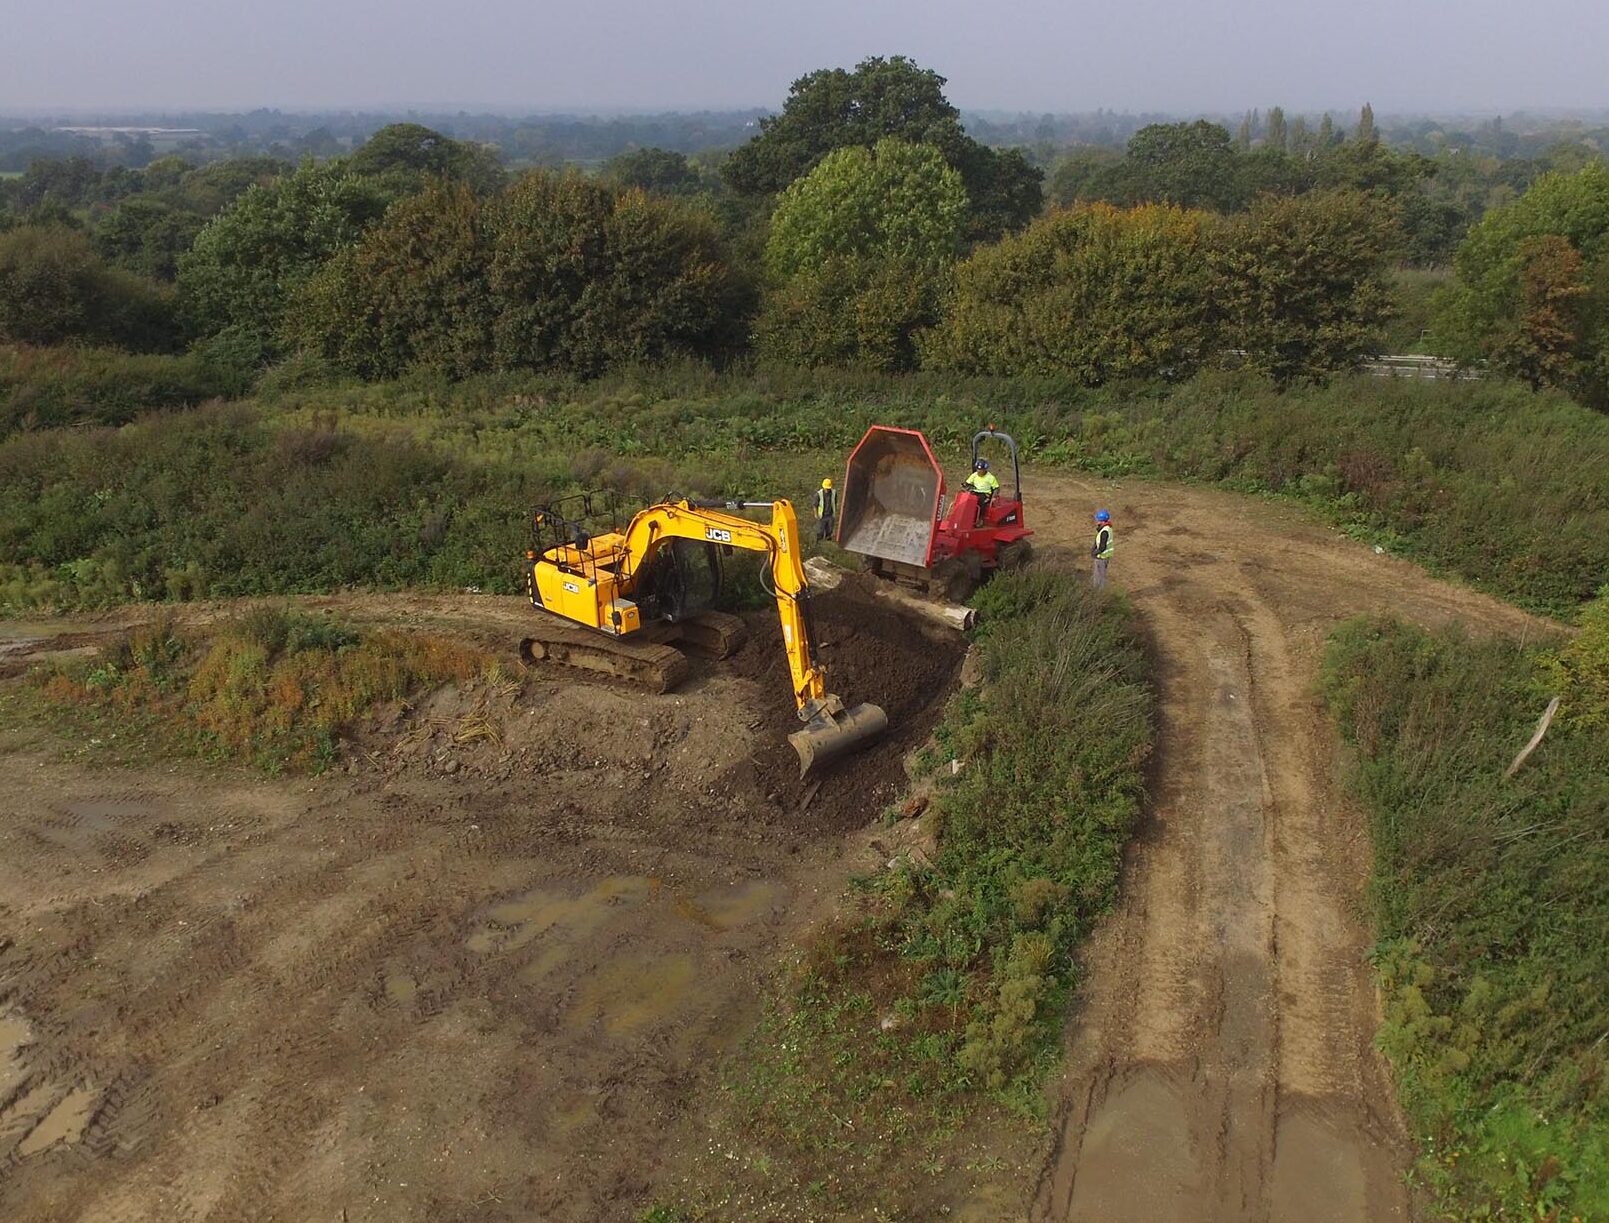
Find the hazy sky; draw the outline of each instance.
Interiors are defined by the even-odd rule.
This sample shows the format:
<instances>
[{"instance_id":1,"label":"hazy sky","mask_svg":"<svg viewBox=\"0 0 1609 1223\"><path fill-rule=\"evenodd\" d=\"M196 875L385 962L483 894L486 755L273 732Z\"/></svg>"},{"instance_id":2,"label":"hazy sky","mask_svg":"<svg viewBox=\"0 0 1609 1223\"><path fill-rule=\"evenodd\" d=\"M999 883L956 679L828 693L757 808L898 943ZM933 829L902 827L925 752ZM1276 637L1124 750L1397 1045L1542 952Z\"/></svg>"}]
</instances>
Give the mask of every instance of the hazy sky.
<instances>
[{"instance_id":1,"label":"hazy sky","mask_svg":"<svg viewBox=\"0 0 1609 1223\"><path fill-rule=\"evenodd\" d=\"M868 54L906 54L948 76L950 100L967 109L1232 111L1277 103L1296 109L1349 108L1370 99L1378 111L1609 106L1609 0L1174 0L801 0L780 4L726 0L251 0L0 0L0 111L63 109L463 106L505 109L683 109L779 105L791 80L816 66L851 65Z\"/></svg>"}]
</instances>

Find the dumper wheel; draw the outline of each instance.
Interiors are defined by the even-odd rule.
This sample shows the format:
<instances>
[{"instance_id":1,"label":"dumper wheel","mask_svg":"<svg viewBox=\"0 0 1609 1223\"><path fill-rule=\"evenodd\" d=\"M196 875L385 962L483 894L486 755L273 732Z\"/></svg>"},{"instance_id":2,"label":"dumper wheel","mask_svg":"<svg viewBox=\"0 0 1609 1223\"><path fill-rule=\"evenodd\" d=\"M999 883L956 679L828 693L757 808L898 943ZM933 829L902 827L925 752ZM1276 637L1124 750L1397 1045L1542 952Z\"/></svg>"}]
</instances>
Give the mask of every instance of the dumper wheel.
<instances>
[{"instance_id":1,"label":"dumper wheel","mask_svg":"<svg viewBox=\"0 0 1609 1223\"><path fill-rule=\"evenodd\" d=\"M981 583L983 575L982 567L975 553L961 557L952 557L933 567L933 576L929 584L929 595L955 603L962 603L969 599Z\"/></svg>"},{"instance_id":2,"label":"dumper wheel","mask_svg":"<svg viewBox=\"0 0 1609 1223\"><path fill-rule=\"evenodd\" d=\"M997 565L1000 571L1007 572L1022 568L1032 559L1033 549L1030 540L1022 539L1001 546L997 552Z\"/></svg>"}]
</instances>

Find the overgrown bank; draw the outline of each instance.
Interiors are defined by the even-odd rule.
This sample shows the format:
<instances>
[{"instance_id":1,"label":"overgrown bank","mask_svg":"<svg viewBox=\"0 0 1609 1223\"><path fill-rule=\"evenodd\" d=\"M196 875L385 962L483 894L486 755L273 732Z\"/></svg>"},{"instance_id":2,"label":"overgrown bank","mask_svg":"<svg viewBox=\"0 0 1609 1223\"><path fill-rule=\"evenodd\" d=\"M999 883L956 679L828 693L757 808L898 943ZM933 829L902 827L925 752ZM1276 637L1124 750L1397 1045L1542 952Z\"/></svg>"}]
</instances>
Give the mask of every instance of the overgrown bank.
<instances>
[{"instance_id":1,"label":"overgrown bank","mask_svg":"<svg viewBox=\"0 0 1609 1223\"><path fill-rule=\"evenodd\" d=\"M64 730L98 744L103 736L173 754L243 761L270 772L319 772L336 760L338 735L377 705L447 681L475 679L490 665L485 655L454 641L396 631L362 632L328 618L264 606L201 631L181 630L163 621L134 632L92 661L79 661L36 673L33 685L40 710Z\"/></svg>"},{"instance_id":2,"label":"overgrown bank","mask_svg":"<svg viewBox=\"0 0 1609 1223\"><path fill-rule=\"evenodd\" d=\"M512 590L528 504L579 486L609 485L646 499L673 491L805 498L873 422L923 427L945 460L959 466L972 431L992 421L1016 434L1032 462L1074 465L1104 474L1196 479L1302 499L1348 530L1533 609L1572 617L1609 571L1609 419L1560 398L1501 382L1423 385L1362 377L1284 392L1248 374L1207 374L1178 386L1089 389L1052 378L899 377L771 370L723 375L692 363L585 382L506 375L454 383L426 378L379 385L302 383L295 368L282 369L253 404L182 412L118 431L40 431L0 442L0 608L97 606L126 600L420 585Z\"/></svg>"},{"instance_id":3,"label":"overgrown bank","mask_svg":"<svg viewBox=\"0 0 1609 1223\"><path fill-rule=\"evenodd\" d=\"M1325 691L1357 756L1352 780L1371 812L1375 857L1372 896L1379 939L1375 956L1387 1009L1381 1038L1420 1147L1417 1175L1446 1215L1462 1219L1609 1219L1609 1101L1604 1078L1609 1049L1609 782L1609 593L1587 612L1582 634L1565 646L1472 641L1454 632L1431 633L1391 621L1359 620L1336 630L1326 663ZM1512 777L1503 776L1552 695L1563 697L1558 715L1541 744Z\"/></svg>"},{"instance_id":4,"label":"overgrown bank","mask_svg":"<svg viewBox=\"0 0 1609 1223\"><path fill-rule=\"evenodd\" d=\"M980 685L960 692L921 760L916 807L933 840L915 836L884 870L858 882L836 923L819 932L731 1071L719 1119L711 1126L709 1153L680 1192L682 1218L719 1219L910 1216L977 1178L961 1154L981 1136L980 1118L1007 1131L1042 1106L1038 1087L1057 1058L1065 1002L1076 976L1072 952L1115 896L1121 849L1137 818L1154 724L1148 667L1126 605L1094 596L1061 569L1038 567L995 580L978 595Z\"/></svg>"}]
</instances>

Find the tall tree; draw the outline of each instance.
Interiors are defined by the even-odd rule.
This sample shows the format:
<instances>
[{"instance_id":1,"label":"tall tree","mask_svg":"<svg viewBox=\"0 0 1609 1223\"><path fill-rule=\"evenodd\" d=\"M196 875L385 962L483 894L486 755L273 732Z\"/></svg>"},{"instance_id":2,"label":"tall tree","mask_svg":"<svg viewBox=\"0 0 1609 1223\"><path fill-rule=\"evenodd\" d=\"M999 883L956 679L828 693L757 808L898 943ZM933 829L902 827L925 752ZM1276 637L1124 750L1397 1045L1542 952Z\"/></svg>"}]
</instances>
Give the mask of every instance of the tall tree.
<instances>
[{"instance_id":1,"label":"tall tree","mask_svg":"<svg viewBox=\"0 0 1609 1223\"><path fill-rule=\"evenodd\" d=\"M1290 123L1287 141L1289 154L1299 158L1310 158L1313 152L1312 143L1309 135L1306 117L1298 115Z\"/></svg>"},{"instance_id":2,"label":"tall tree","mask_svg":"<svg viewBox=\"0 0 1609 1223\"><path fill-rule=\"evenodd\" d=\"M1187 207L1208 207L1228 211L1243 205L1242 187L1237 170L1237 158L1228 131L1204 120L1191 123L1153 124L1138 130L1128 143L1127 156L1132 202L1168 202Z\"/></svg>"},{"instance_id":3,"label":"tall tree","mask_svg":"<svg viewBox=\"0 0 1609 1223\"><path fill-rule=\"evenodd\" d=\"M1274 106L1268 113L1264 146L1282 153L1287 150L1287 132L1285 116L1282 107Z\"/></svg>"},{"instance_id":4,"label":"tall tree","mask_svg":"<svg viewBox=\"0 0 1609 1223\"><path fill-rule=\"evenodd\" d=\"M242 360L274 354L287 301L324 261L356 241L384 209L384 196L370 183L352 174L338 162L308 162L286 177L249 189L201 230L191 250L179 260L178 277L181 305L193 331L206 338L229 331Z\"/></svg>"},{"instance_id":5,"label":"tall tree","mask_svg":"<svg viewBox=\"0 0 1609 1223\"><path fill-rule=\"evenodd\" d=\"M1521 263L1518 307L1513 318L1498 329L1491 346L1493 364L1527 381L1535 390L1547 386L1568 386L1575 372L1581 343L1581 311L1589 292L1583 273L1582 254L1562 236L1550 234L1525 239L1518 251Z\"/></svg>"},{"instance_id":6,"label":"tall tree","mask_svg":"<svg viewBox=\"0 0 1609 1223\"><path fill-rule=\"evenodd\" d=\"M494 152L486 147L456 140L417 123L394 123L378 129L347 161L351 173L375 181L391 200L420 190L430 178L443 178L463 182L481 194L495 191L503 185L505 176Z\"/></svg>"},{"instance_id":7,"label":"tall tree","mask_svg":"<svg viewBox=\"0 0 1609 1223\"><path fill-rule=\"evenodd\" d=\"M1378 137L1375 124L1375 119L1371 104L1365 102L1362 107L1356 131L1357 141L1371 143L1377 141Z\"/></svg>"},{"instance_id":8,"label":"tall tree","mask_svg":"<svg viewBox=\"0 0 1609 1223\"><path fill-rule=\"evenodd\" d=\"M939 150L885 138L870 149L853 147L836 150L782 194L773 218L767 248L767 266L774 275L785 278L839 256L868 257L892 260L912 267L940 265L955 258L959 248L967 201L960 175L946 164Z\"/></svg>"},{"instance_id":9,"label":"tall tree","mask_svg":"<svg viewBox=\"0 0 1609 1223\"><path fill-rule=\"evenodd\" d=\"M765 259L773 280L757 328L758 345L766 355L800 364L853 364L888 369L907 367L915 361L914 333L934 321L950 264L959 253L968 202L960 174L949 166L936 148L886 138L870 149L847 147L834 151L783 193L774 214Z\"/></svg>"},{"instance_id":10,"label":"tall tree","mask_svg":"<svg viewBox=\"0 0 1609 1223\"><path fill-rule=\"evenodd\" d=\"M1470 231L1455 255L1456 284L1440 303L1435 326L1436 335L1452 354L1466 360L1492 359L1531 379L1566 387L1597 406L1609 402L1609 168L1600 161L1571 174L1552 172L1539 177L1515 202L1489 211ZM1574 340L1544 339L1562 325L1574 328ZM1575 256L1566 255L1553 237L1568 245Z\"/></svg>"},{"instance_id":11,"label":"tall tree","mask_svg":"<svg viewBox=\"0 0 1609 1223\"><path fill-rule=\"evenodd\" d=\"M825 68L795 80L781 113L761 120L761 133L734 151L723 167L723 176L734 189L748 195L774 195L805 174L832 150L848 146L869 147L888 137L939 148L948 164L961 173L973 210L970 237L988 237L1025 223L1042 207L1042 174L1015 151L1000 153L976 142L961 126L959 113L943 95L944 77L903 57L865 59L852 71Z\"/></svg>"}]
</instances>

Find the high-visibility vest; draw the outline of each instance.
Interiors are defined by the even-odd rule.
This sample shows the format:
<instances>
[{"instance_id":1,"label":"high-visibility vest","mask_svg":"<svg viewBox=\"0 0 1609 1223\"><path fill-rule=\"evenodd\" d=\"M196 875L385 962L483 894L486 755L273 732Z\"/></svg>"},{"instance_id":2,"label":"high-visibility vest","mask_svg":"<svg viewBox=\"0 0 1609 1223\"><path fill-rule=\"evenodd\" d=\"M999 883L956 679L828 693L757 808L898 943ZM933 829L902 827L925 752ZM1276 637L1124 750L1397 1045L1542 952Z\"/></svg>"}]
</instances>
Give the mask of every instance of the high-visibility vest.
<instances>
[{"instance_id":1,"label":"high-visibility vest","mask_svg":"<svg viewBox=\"0 0 1609 1223\"><path fill-rule=\"evenodd\" d=\"M1111 524L1102 524L1097 531L1095 545L1095 556L1100 559L1108 559L1112 556L1114 538Z\"/></svg>"},{"instance_id":2,"label":"high-visibility vest","mask_svg":"<svg viewBox=\"0 0 1609 1223\"><path fill-rule=\"evenodd\" d=\"M999 479L991 472L974 472L966 478L965 485L968 489L977 493L993 494L999 487Z\"/></svg>"},{"instance_id":3,"label":"high-visibility vest","mask_svg":"<svg viewBox=\"0 0 1609 1223\"><path fill-rule=\"evenodd\" d=\"M835 511L835 490L826 488L818 488L816 495L816 513L818 518L832 515Z\"/></svg>"}]
</instances>

